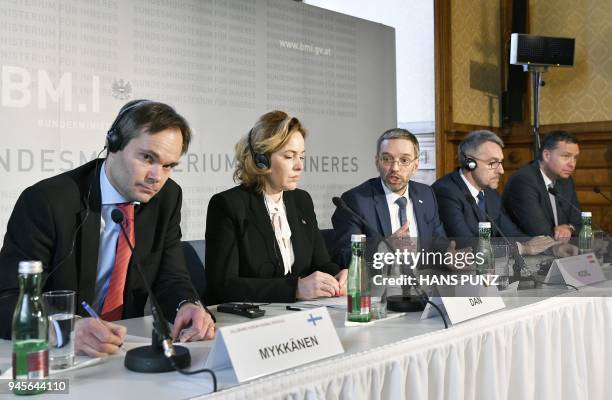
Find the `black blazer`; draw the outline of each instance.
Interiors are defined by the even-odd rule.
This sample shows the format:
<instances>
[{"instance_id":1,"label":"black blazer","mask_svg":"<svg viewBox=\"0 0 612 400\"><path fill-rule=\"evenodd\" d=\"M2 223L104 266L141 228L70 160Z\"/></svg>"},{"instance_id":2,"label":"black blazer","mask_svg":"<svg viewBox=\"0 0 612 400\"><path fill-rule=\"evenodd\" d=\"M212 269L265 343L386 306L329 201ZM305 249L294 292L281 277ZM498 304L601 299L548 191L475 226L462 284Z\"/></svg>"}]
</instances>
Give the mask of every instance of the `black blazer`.
<instances>
[{"instance_id":1,"label":"black blazer","mask_svg":"<svg viewBox=\"0 0 612 400\"><path fill-rule=\"evenodd\" d=\"M210 200L207 213L205 267L207 279L207 301L211 304L233 301L294 302L296 298L296 293L298 278L307 276L316 271L325 272L335 276L340 270L339 266L331 262L318 226L311 197L308 193L302 190L285 191L283 195L288 220L292 234L291 240L295 256L295 261L290 274L284 276L284 268L268 212L262 195L251 188L241 185L214 195Z\"/></svg>"},{"instance_id":2,"label":"black blazer","mask_svg":"<svg viewBox=\"0 0 612 400\"><path fill-rule=\"evenodd\" d=\"M470 244L468 238L478 238L478 222L488 221L487 217L479 208L476 201L469 202L467 197L473 198L467 186L461 177L458 169L453 172L437 180L432 186L437 198L439 213L446 232L449 237L460 239L459 248ZM486 212L506 237L520 238L527 236L511 220L506 214L501 205L500 195L493 189L485 188ZM500 236L494 227L491 232L496 236Z\"/></svg>"},{"instance_id":3,"label":"black blazer","mask_svg":"<svg viewBox=\"0 0 612 400\"><path fill-rule=\"evenodd\" d=\"M505 186L502 197L503 205L506 211L516 225L527 234L531 236L543 235L554 236L554 215L545 183L540 171L538 160L534 160L522 167L511 176ZM580 209L572 177L565 179L558 179L555 184L555 188L559 194L555 199L558 219L558 224L571 224L576 226L576 235L581 225L581 218L580 213L572 208L567 201L571 202L576 208Z\"/></svg>"},{"instance_id":4,"label":"black blazer","mask_svg":"<svg viewBox=\"0 0 612 400\"><path fill-rule=\"evenodd\" d=\"M352 234L366 234L367 238L387 237L392 234L390 214L384 190L379 177L370 179L342 194L342 198L349 207L365 219L377 231L373 232L343 209L337 208L332 217L332 222L336 235L336 252L333 260L342 265L349 266L351 259L350 239ZM438 215L438 209L434 193L429 186L418 182L410 181L409 186L409 196L412 202L417 226L420 247L427 250L445 250L448 245L445 232Z\"/></svg>"},{"instance_id":5,"label":"black blazer","mask_svg":"<svg viewBox=\"0 0 612 400\"><path fill-rule=\"evenodd\" d=\"M87 315L80 305L81 301L93 302L97 270L101 215L101 198L99 182L99 173L103 160L92 161L76 169L42 181L26 189L20 196L10 217L0 256L0 296L10 296L0 299L1 334L5 339L10 336L12 316L19 290L17 276L18 262L22 260L41 260L44 267L43 277L49 276L43 291L69 289L77 291L77 305L79 314ZM171 321L175 318L176 308L181 300L198 298L186 270L181 246L180 213L182 199L181 188L169 179L164 186L150 201L135 207L135 252L141 261L146 278L154 290L165 316ZM142 317L148 296L140 276L130 262L124 292L123 318ZM89 191L89 211L86 206ZM75 247L71 253L73 237Z\"/></svg>"}]
</instances>

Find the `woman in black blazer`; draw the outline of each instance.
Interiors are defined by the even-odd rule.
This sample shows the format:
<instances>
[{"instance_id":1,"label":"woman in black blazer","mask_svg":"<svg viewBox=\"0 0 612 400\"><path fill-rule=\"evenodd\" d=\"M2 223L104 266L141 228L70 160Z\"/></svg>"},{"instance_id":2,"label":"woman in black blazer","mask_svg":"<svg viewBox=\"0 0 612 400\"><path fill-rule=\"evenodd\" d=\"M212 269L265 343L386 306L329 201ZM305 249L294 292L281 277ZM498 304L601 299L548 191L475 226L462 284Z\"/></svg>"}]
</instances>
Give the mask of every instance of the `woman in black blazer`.
<instances>
[{"instance_id":1,"label":"woman in black blazer","mask_svg":"<svg viewBox=\"0 0 612 400\"><path fill-rule=\"evenodd\" d=\"M236 167L233 179L241 185L214 195L210 201L207 214L205 268L207 280L207 304L213 304L231 301L290 302L345 294L346 270L331 262L318 226L311 197L307 192L296 188L303 169L305 131L297 118L293 118L281 111L273 111L262 116L248 134L235 145Z\"/></svg>"}]
</instances>

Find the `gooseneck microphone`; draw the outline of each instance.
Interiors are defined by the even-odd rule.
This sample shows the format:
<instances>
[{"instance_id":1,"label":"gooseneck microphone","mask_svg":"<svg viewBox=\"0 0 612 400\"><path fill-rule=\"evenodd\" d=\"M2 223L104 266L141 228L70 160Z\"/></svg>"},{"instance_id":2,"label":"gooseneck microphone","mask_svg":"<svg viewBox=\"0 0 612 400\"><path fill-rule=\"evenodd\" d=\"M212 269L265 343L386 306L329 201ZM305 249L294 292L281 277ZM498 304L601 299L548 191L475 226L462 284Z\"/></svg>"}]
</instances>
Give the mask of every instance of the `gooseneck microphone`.
<instances>
[{"instance_id":1,"label":"gooseneck microphone","mask_svg":"<svg viewBox=\"0 0 612 400\"><path fill-rule=\"evenodd\" d=\"M567 203L576 211L580 214L583 212L570 201L565 197L560 194L556 189L552 188L548 188L548 192L554 196L559 198ZM595 229L601 230L600 226L592 222L592 227Z\"/></svg>"},{"instance_id":2,"label":"gooseneck microphone","mask_svg":"<svg viewBox=\"0 0 612 400\"><path fill-rule=\"evenodd\" d=\"M605 195L598 186L594 186L592 189L593 191L594 192L600 195L605 199L606 199L609 205L612 204L612 200Z\"/></svg>"},{"instance_id":3,"label":"gooseneck microphone","mask_svg":"<svg viewBox=\"0 0 612 400\"><path fill-rule=\"evenodd\" d=\"M213 391L217 392L217 381L216 376L212 370L205 368L193 371L183 370L190 365L191 359L188 349L182 346L174 346L169 326L152 290L145 277L140 262L123 224L124 216L123 212L118 209L113 209L111 213L111 219L118 224L132 254L136 267L148 293L151 305L151 311L154 321L154 328L152 336L152 344L148 346L143 346L129 350L126 354L124 365L129 369L138 372L166 372L175 370L184 375L193 375L205 371L211 375L213 383Z\"/></svg>"},{"instance_id":4,"label":"gooseneck microphone","mask_svg":"<svg viewBox=\"0 0 612 400\"><path fill-rule=\"evenodd\" d=\"M444 315L440 308L436 304L429 300L427 296L418 283L413 286L418 294L419 300L415 300L410 296L401 295L387 297L387 302L388 308L394 311L419 311L423 309L425 303L428 303L435 308L441 317L446 328L448 328L448 324ZM395 253L396 249L391 243L360 215L347 205L345 201L339 197L333 197L332 201L335 206L344 210L360 222L376 235L376 238L383 242L387 246L389 250ZM397 306L397 310L392 309L395 303ZM415 308L415 303L419 303L418 308Z\"/></svg>"},{"instance_id":5,"label":"gooseneck microphone","mask_svg":"<svg viewBox=\"0 0 612 400\"><path fill-rule=\"evenodd\" d=\"M515 253L514 278L519 281L519 290L521 287L521 283L528 282L532 282L536 285L539 284L543 285L562 286L570 287L578 291L577 287L573 285L565 283L560 283L562 284L545 282L537 279L536 276L527 269L527 265L525 260L518 250L518 246L512 246L508 239L490 216L485 210L481 210L499 233L501 237L505 240L507 244ZM475 204L474 198L470 195L466 194L466 199L470 204ZM520 273L521 270L525 270L530 276L523 277ZM553 190L552 188L548 188Z\"/></svg>"},{"instance_id":6,"label":"gooseneck microphone","mask_svg":"<svg viewBox=\"0 0 612 400\"><path fill-rule=\"evenodd\" d=\"M114 222L119 225L122 233L130 249L133 258L146 289L151 302L151 310L156 326L157 333L164 349L164 353L166 357L171 357L175 355L175 351L173 347L171 334L168 323L164 316L150 287L143 273L138 257L134 251L134 248L131 242L123 224L124 214L118 209L113 209L111 213L111 217Z\"/></svg>"},{"instance_id":7,"label":"gooseneck microphone","mask_svg":"<svg viewBox=\"0 0 612 400\"><path fill-rule=\"evenodd\" d=\"M508 247L512 252L515 258L515 262L513 270L514 274L514 279L520 281L525 281L525 279L521 279L522 277L520 273L521 270L526 270L526 263L524 259L520 253L519 253L517 245L512 243L505 235L492 217L483 209L479 209L479 211L483 212L487 219L502 238L505 242ZM471 206L475 206L476 204L474 197L470 194L466 193L465 198ZM531 278L527 279L531 281Z\"/></svg>"},{"instance_id":8,"label":"gooseneck microphone","mask_svg":"<svg viewBox=\"0 0 612 400\"><path fill-rule=\"evenodd\" d=\"M564 196L559 193L556 189L552 187L548 187L547 189L548 193L549 193L554 196L559 198L569 204L571 208L581 214L582 211Z\"/></svg>"}]
</instances>

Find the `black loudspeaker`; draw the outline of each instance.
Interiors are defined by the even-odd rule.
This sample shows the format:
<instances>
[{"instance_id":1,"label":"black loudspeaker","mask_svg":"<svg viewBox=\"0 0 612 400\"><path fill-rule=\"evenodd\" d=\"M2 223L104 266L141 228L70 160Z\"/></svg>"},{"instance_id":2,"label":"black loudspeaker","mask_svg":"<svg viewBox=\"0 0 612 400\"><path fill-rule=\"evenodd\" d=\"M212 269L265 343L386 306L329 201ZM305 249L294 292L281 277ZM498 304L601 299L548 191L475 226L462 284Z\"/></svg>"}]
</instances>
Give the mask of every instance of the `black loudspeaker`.
<instances>
[{"instance_id":1,"label":"black loudspeaker","mask_svg":"<svg viewBox=\"0 0 612 400\"><path fill-rule=\"evenodd\" d=\"M510 63L514 65L554 66L557 67L572 67L574 62L575 39L571 38L548 37L531 35L516 33L511 33L511 46Z\"/></svg>"},{"instance_id":2,"label":"black loudspeaker","mask_svg":"<svg viewBox=\"0 0 612 400\"><path fill-rule=\"evenodd\" d=\"M248 146L255 164L257 168L265 170L270 168L271 165L269 157L265 154L255 152L254 147L252 143L252 136L253 130L251 129L248 134Z\"/></svg>"},{"instance_id":3,"label":"black loudspeaker","mask_svg":"<svg viewBox=\"0 0 612 400\"><path fill-rule=\"evenodd\" d=\"M142 104L150 102L149 100L139 100L130 106L122 110L118 115L111 126L106 135L106 147L109 153L114 153L122 149L123 141L123 137L120 132L118 128L119 123L129 111L134 109Z\"/></svg>"}]
</instances>

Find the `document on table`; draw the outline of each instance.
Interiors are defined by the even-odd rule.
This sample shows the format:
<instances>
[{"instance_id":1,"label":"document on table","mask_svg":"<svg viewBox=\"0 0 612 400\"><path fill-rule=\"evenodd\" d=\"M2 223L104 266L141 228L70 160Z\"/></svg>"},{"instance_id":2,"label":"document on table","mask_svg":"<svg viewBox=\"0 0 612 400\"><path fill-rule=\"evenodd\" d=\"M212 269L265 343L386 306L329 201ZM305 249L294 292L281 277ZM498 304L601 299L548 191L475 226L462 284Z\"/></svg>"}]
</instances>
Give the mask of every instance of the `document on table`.
<instances>
[{"instance_id":1,"label":"document on table","mask_svg":"<svg viewBox=\"0 0 612 400\"><path fill-rule=\"evenodd\" d=\"M320 298L321 299L307 301L296 303L296 306L301 307L299 306L314 307L321 307L325 306L326 307L338 309L342 309L347 310L347 300L346 296L342 296L338 297Z\"/></svg>"}]
</instances>

